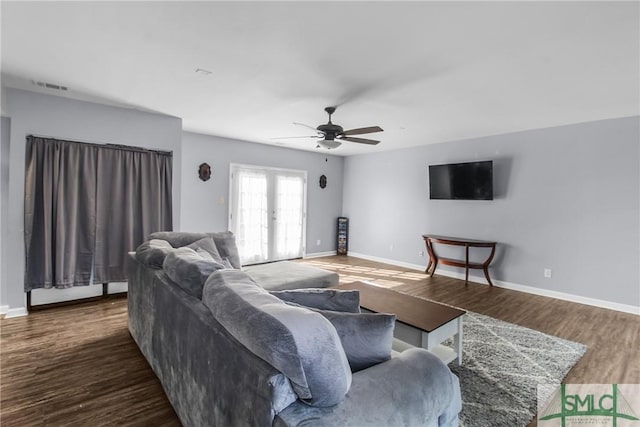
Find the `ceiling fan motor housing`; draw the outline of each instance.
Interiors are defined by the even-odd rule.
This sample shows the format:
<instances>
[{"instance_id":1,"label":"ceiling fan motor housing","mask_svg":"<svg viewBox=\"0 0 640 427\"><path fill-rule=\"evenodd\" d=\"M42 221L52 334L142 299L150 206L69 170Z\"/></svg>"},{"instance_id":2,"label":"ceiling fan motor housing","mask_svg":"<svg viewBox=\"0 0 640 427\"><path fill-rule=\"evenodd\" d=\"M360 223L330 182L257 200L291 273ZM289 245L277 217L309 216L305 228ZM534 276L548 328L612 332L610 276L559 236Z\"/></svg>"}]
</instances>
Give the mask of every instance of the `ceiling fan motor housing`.
<instances>
[{"instance_id":1,"label":"ceiling fan motor housing","mask_svg":"<svg viewBox=\"0 0 640 427\"><path fill-rule=\"evenodd\" d=\"M325 135L325 139L330 139L332 140L343 133L343 129L341 126L331 123L326 124L318 125L317 130L321 132Z\"/></svg>"}]
</instances>

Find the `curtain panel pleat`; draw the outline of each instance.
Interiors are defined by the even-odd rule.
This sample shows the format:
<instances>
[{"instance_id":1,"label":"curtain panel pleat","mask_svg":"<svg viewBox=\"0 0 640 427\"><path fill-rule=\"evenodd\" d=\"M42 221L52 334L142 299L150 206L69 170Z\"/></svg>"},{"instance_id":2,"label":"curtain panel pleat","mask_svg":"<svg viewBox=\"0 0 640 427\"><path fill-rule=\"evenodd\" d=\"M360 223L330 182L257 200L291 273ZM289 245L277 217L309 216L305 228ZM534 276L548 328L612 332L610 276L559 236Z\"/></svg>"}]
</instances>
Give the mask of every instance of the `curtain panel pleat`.
<instances>
[{"instance_id":1,"label":"curtain panel pleat","mask_svg":"<svg viewBox=\"0 0 640 427\"><path fill-rule=\"evenodd\" d=\"M25 254L26 258L25 291L40 288L66 288L74 286L126 280L126 262L127 252L135 249L151 231L172 230L171 204L172 156L167 153L67 141L27 136L25 187Z\"/></svg>"}]
</instances>

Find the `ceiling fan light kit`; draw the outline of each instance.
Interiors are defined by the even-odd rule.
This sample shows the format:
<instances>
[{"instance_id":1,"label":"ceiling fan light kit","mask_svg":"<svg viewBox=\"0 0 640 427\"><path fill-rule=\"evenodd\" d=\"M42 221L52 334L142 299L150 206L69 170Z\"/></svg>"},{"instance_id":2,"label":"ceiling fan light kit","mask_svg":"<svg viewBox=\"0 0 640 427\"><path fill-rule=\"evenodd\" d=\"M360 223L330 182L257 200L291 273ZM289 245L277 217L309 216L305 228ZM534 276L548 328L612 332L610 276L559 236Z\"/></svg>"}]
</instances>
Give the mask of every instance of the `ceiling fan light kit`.
<instances>
[{"instance_id":1,"label":"ceiling fan light kit","mask_svg":"<svg viewBox=\"0 0 640 427\"><path fill-rule=\"evenodd\" d=\"M334 149L340 146L341 142L331 139L332 140L324 139L320 141L319 140L318 145L321 147L328 149Z\"/></svg>"},{"instance_id":2,"label":"ceiling fan light kit","mask_svg":"<svg viewBox=\"0 0 640 427\"><path fill-rule=\"evenodd\" d=\"M325 107L325 111L329 115L329 119L328 123L319 125L315 128L306 124L294 122L294 124L306 127L312 129L317 132L317 135L302 137L293 137L277 138L275 139L296 138L323 138L317 142L317 148L335 149L342 145L342 141L352 142L370 145L376 145L381 141L364 138L352 137L352 135L359 135L378 132L383 132L382 128L378 126L374 126L352 129L345 131L342 126L333 123L331 117L337 108L333 106Z\"/></svg>"}]
</instances>

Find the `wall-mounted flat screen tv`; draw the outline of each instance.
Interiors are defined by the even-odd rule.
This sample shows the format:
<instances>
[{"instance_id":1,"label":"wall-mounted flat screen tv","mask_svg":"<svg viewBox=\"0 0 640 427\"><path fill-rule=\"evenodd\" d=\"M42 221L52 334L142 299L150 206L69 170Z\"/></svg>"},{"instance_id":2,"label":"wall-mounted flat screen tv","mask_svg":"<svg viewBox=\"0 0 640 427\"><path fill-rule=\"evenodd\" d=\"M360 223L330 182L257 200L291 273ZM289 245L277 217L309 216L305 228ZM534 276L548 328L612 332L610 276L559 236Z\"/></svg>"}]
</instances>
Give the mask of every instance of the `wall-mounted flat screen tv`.
<instances>
[{"instance_id":1,"label":"wall-mounted flat screen tv","mask_svg":"<svg viewBox=\"0 0 640 427\"><path fill-rule=\"evenodd\" d=\"M493 161L481 161L475 162L435 165L429 165L429 177L430 199L467 200L493 200Z\"/></svg>"}]
</instances>

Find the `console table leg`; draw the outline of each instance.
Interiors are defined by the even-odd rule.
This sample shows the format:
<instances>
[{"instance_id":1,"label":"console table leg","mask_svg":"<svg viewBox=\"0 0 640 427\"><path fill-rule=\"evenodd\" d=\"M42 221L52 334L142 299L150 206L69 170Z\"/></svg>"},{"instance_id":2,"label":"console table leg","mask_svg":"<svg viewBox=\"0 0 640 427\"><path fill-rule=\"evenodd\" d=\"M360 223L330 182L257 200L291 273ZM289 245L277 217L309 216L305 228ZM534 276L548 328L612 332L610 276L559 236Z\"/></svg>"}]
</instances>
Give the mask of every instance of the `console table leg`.
<instances>
[{"instance_id":1,"label":"console table leg","mask_svg":"<svg viewBox=\"0 0 640 427\"><path fill-rule=\"evenodd\" d=\"M487 280L489 285L492 286L494 286L493 285L489 276L488 267L484 267L483 269L485 277Z\"/></svg>"},{"instance_id":2,"label":"console table leg","mask_svg":"<svg viewBox=\"0 0 640 427\"><path fill-rule=\"evenodd\" d=\"M491 252L489 256L483 265L483 269L485 277L487 280L490 286L493 286L489 276L488 268L495 254L495 246L494 244L491 248Z\"/></svg>"},{"instance_id":3,"label":"console table leg","mask_svg":"<svg viewBox=\"0 0 640 427\"><path fill-rule=\"evenodd\" d=\"M465 285L468 285L469 265L469 245L465 245Z\"/></svg>"},{"instance_id":4,"label":"console table leg","mask_svg":"<svg viewBox=\"0 0 640 427\"><path fill-rule=\"evenodd\" d=\"M438 259L433 250L431 243L428 239L425 239L425 241L427 252L429 257L429 261L426 271L425 269L425 273L432 277L435 272L436 266L437 268ZM430 270L431 266L433 268Z\"/></svg>"}]
</instances>

